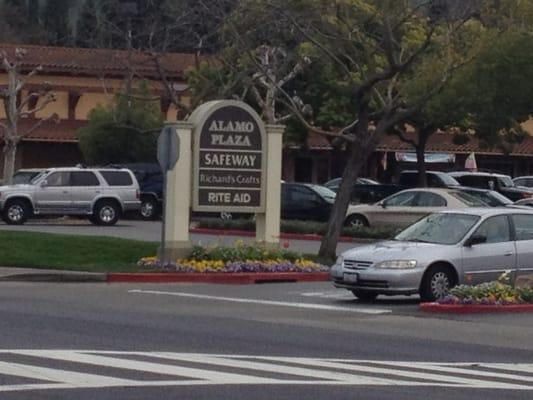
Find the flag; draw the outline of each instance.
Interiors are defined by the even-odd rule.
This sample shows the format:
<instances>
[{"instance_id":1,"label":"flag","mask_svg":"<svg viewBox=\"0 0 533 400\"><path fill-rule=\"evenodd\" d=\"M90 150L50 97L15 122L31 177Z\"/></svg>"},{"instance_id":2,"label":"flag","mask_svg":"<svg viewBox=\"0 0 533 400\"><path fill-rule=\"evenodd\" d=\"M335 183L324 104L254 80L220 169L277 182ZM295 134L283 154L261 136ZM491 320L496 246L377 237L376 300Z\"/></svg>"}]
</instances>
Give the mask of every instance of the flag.
<instances>
[{"instance_id":1,"label":"flag","mask_svg":"<svg viewBox=\"0 0 533 400\"><path fill-rule=\"evenodd\" d=\"M473 152L469 154L470 155L466 158L465 165L465 169L473 171L477 171L477 165L474 152Z\"/></svg>"},{"instance_id":2,"label":"flag","mask_svg":"<svg viewBox=\"0 0 533 400\"><path fill-rule=\"evenodd\" d=\"M383 169L383 171L386 171L387 169L387 157L388 153L386 152L384 152L381 161L381 165Z\"/></svg>"}]
</instances>

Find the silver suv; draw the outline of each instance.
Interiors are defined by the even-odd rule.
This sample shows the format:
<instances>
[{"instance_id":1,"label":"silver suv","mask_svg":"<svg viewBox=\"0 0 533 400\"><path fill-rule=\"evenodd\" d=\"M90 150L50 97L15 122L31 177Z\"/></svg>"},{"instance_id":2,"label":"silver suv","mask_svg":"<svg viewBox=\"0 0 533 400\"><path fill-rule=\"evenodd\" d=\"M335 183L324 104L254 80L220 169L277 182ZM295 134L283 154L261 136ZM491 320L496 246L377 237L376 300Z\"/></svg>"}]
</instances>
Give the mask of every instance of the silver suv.
<instances>
[{"instance_id":1,"label":"silver suv","mask_svg":"<svg viewBox=\"0 0 533 400\"><path fill-rule=\"evenodd\" d=\"M138 182L132 172L128 169L74 168L53 168L45 170L31 180L30 184L0 186L0 211L3 219L7 224L18 225L22 224L29 218L33 216L54 215L86 215L92 223L99 225L114 225L125 211L138 211L140 207L140 195Z\"/></svg>"}]
</instances>

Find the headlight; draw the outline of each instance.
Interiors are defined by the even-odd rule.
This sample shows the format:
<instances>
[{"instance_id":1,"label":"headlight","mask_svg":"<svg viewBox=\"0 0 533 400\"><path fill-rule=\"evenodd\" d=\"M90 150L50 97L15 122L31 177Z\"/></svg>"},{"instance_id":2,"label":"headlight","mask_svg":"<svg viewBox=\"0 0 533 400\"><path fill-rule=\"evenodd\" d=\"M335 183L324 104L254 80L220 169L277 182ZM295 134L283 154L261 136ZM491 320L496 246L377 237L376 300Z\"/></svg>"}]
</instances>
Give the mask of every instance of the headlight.
<instances>
[{"instance_id":1,"label":"headlight","mask_svg":"<svg viewBox=\"0 0 533 400\"><path fill-rule=\"evenodd\" d=\"M344 258L342 255L338 257L335 264L338 265L342 266L344 262Z\"/></svg>"},{"instance_id":2,"label":"headlight","mask_svg":"<svg viewBox=\"0 0 533 400\"><path fill-rule=\"evenodd\" d=\"M376 264L374 268L381 269L411 269L416 267L417 263L415 260L393 260L389 261L384 261L377 264Z\"/></svg>"}]
</instances>

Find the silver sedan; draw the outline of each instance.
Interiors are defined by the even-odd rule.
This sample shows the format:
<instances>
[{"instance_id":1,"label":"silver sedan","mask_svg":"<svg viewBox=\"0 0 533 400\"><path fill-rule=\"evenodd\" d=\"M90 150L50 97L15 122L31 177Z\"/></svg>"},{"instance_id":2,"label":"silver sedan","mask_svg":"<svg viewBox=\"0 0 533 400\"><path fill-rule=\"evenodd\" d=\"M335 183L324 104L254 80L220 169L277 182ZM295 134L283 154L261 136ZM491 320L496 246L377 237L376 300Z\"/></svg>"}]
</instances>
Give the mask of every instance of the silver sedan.
<instances>
[{"instance_id":1,"label":"silver sedan","mask_svg":"<svg viewBox=\"0 0 533 400\"><path fill-rule=\"evenodd\" d=\"M419 294L424 301L432 301L444 297L452 286L459 284L475 284L496 280L503 272L510 272L512 277L533 272L533 211L518 209L496 208L473 208L467 209L445 211L429 215L405 229L392 240L355 248L344 252L333 266L330 273L335 287L351 290L360 300L372 300L379 294L391 295L400 294Z\"/></svg>"}]
</instances>

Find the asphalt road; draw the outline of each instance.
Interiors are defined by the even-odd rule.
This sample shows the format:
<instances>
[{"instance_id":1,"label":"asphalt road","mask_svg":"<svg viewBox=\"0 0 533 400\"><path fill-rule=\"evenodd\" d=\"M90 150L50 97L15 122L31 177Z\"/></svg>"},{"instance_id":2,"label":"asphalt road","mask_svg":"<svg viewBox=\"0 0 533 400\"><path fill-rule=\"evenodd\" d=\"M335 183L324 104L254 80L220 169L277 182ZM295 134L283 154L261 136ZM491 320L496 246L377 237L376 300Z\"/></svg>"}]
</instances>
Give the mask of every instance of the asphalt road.
<instances>
[{"instance_id":1,"label":"asphalt road","mask_svg":"<svg viewBox=\"0 0 533 400\"><path fill-rule=\"evenodd\" d=\"M96 236L106 236L145 241L159 242L161 236L161 221L120 220L115 226L109 227L96 226L85 220L67 219L41 220L43 221L31 220L21 226L13 226L0 223L0 230L25 231ZM216 243L233 244L236 240L240 239L246 242L253 241L255 238L218 235L191 234L191 241L195 243L209 244ZM282 240L283 244L288 245L289 249L307 254L317 254L320 246L320 241ZM339 243L337 250L339 253L355 246L354 244L348 243Z\"/></svg>"},{"instance_id":2,"label":"asphalt road","mask_svg":"<svg viewBox=\"0 0 533 400\"><path fill-rule=\"evenodd\" d=\"M329 283L271 284L242 286L204 285L56 284L0 283L0 396L1 400L22 399L289 399L458 399L530 399L533 395L533 314L452 316L425 314L418 311L416 298L382 298L372 304L360 304L348 292L333 289Z\"/></svg>"}]
</instances>

